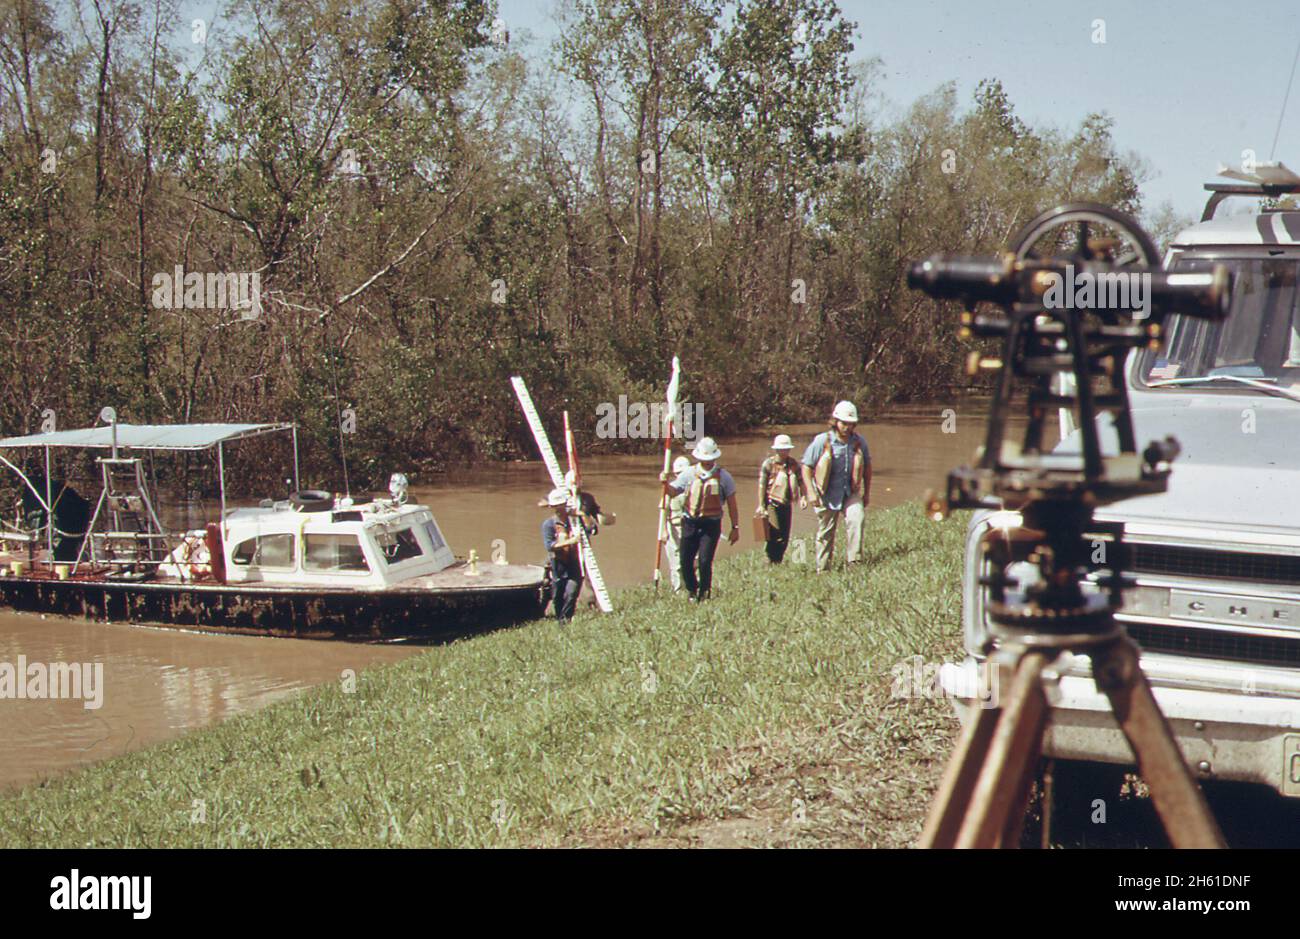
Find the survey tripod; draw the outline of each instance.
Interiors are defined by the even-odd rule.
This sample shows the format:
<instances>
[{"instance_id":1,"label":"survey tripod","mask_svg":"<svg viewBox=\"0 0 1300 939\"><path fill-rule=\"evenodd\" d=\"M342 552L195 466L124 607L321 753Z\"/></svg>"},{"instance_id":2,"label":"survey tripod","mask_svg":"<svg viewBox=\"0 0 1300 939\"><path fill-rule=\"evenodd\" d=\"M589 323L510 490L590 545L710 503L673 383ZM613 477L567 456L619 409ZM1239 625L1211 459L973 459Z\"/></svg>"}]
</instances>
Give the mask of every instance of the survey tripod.
<instances>
[{"instance_id":1,"label":"survey tripod","mask_svg":"<svg viewBox=\"0 0 1300 939\"><path fill-rule=\"evenodd\" d=\"M1066 653L1084 655L1132 751L1170 842L1176 847L1222 847L1221 833L1140 668L1138 650L1115 617L1130 580L1122 525L1094 520L1096 508L1136 495L1164 491L1179 444L1171 437L1137 448L1124 374L1125 359L1134 348L1161 343L1165 319L1173 313L1216 320L1226 317L1231 286L1225 267L1194 275L1161 272L1157 247L1131 217L1105 206L1079 202L1045 211L1022 229L1006 254L992 257L935 256L911 266L908 285L937 298L963 302L962 335L1001 339L1001 359L973 355L970 367L999 370L985 438L974 465L950 472L944 495L931 499L927 510L940 519L952 508L991 508L1019 514L1018 521L990 529L983 539L986 603L990 625L987 667L998 669L995 707L973 707L942 781L920 841L924 847L1017 847L1050 716L1043 674ZM1078 426L1079 447L1043 453L1046 415L1070 408ZM1008 420L1021 401L1029 416L1022 442L1008 439ZM1116 443L1104 451L1099 417L1109 415Z\"/></svg>"}]
</instances>

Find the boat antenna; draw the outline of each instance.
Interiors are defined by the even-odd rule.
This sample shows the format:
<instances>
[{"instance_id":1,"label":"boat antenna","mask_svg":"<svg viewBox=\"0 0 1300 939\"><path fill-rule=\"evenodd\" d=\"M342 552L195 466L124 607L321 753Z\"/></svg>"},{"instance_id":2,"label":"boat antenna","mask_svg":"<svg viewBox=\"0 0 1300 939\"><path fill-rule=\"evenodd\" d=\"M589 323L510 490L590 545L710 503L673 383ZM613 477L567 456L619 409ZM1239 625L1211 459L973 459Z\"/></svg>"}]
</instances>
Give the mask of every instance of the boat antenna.
<instances>
[{"instance_id":1,"label":"boat antenna","mask_svg":"<svg viewBox=\"0 0 1300 939\"><path fill-rule=\"evenodd\" d=\"M330 362L336 412L336 425L339 441L340 456L344 478L345 496L350 498L350 483L347 462L343 422L343 412L339 390L338 375L337 371L338 359L341 354L341 341L336 349L331 352L329 320L325 321L325 341L327 356Z\"/></svg>"},{"instance_id":2,"label":"boat antenna","mask_svg":"<svg viewBox=\"0 0 1300 939\"><path fill-rule=\"evenodd\" d=\"M1298 42L1289 79L1270 152L1270 162L1274 159L1277 144L1286 110L1296 71L1297 63L1300 63L1300 42Z\"/></svg>"},{"instance_id":3,"label":"boat antenna","mask_svg":"<svg viewBox=\"0 0 1300 939\"><path fill-rule=\"evenodd\" d=\"M111 425L111 459L118 460L118 446L117 415L116 411L112 406L107 406L101 409L100 416L101 420Z\"/></svg>"}]
</instances>

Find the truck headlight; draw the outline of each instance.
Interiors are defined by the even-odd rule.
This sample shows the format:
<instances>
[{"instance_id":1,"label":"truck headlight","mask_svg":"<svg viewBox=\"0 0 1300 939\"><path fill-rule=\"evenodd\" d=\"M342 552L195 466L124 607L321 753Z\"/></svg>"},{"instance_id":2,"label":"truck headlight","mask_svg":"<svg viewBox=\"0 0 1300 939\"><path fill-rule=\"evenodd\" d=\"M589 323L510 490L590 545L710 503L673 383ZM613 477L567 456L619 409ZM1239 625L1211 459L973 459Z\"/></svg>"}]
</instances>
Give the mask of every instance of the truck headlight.
<instances>
[{"instance_id":1,"label":"truck headlight","mask_svg":"<svg viewBox=\"0 0 1300 939\"><path fill-rule=\"evenodd\" d=\"M981 511L972 517L966 538L963 577L963 642L968 653L979 658L984 657L988 634L984 609L985 589L980 582L988 571L988 565L983 547L983 542L986 532L993 527L1008 530L1020 527L1024 521L1020 513L1009 511Z\"/></svg>"}]
</instances>

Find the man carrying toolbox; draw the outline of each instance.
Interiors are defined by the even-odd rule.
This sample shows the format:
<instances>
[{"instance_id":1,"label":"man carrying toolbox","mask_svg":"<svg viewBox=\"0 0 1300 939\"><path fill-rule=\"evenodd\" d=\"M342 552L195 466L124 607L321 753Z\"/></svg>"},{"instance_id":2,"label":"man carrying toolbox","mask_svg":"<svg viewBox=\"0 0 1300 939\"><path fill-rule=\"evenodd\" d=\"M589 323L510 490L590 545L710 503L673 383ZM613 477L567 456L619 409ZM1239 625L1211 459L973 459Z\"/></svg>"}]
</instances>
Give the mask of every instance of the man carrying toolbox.
<instances>
[{"instance_id":1,"label":"man carrying toolbox","mask_svg":"<svg viewBox=\"0 0 1300 939\"><path fill-rule=\"evenodd\" d=\"M766 553L770 563L781 563L789 543L792 521L793 504L797 499L801 508L806 506L804 485L800 472L800 464L789 456L794 444L787 434L776 435L772 448L772 455L765 459L760 468L758 488L758 506L755 511L755 517L766 519Z\"/></svg>"}]
</instances>

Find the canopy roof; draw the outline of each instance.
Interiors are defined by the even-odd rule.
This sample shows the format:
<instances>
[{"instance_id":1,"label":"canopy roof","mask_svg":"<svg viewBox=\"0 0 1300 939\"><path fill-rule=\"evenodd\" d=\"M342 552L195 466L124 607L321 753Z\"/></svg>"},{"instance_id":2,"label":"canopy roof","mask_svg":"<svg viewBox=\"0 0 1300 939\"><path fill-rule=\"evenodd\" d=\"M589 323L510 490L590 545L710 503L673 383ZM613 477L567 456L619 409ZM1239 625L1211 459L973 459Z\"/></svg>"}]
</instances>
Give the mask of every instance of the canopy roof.
<instances>
[{"instance_id":1,"label":"canopy roof","mask_svg":"<svg viewBox=\"0 0 1300 939\"><path fill-rule=\"evenodd\" d=\"M261 424L212 423L206 424L138 425L118 423L116 427L116 440L118 448L144 450L191 451L208 449L220 443L278 432L292 430L296 425L289 423ZM114 441L114 431L111 425L0 439L0 449L29 447L112 448Z\"/></svg>"}]
</instances>

